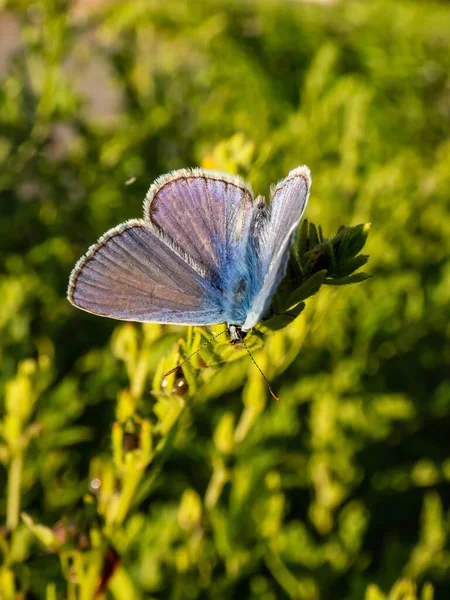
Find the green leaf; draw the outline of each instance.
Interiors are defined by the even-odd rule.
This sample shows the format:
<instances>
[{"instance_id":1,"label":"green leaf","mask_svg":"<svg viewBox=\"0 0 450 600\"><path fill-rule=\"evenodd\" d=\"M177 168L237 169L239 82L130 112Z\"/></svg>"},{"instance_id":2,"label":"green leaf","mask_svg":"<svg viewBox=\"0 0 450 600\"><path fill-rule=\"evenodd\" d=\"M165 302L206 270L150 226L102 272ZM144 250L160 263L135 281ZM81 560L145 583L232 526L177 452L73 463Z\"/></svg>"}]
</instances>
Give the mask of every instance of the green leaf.
<instances>
[{"instance_id":1,"label":"green leaf","mask_svg":"<svg viewBox=\"0 0 450 600\"><path fill-rule=\"evenodd\" d=\"M325 279L324 285L336 286L347 285L357 283L359 283L368 279L373 278L373 275L367 273L361 272L362 273L357 273L350 275L346 277Z\"/></svg>"},{"instance_id":2,"label":"green leaf","mask_svg":"<svg viewBox=\"0 0 450 600\"><path fill-rule=\"evenodd\" d=\"M258 330L261 330L263 332L280 330L288 325L300 315L306 306L304 302L301 302L294 307L281 314L277 314L263 322L258 325Z\"/></svg>"},{"instance_id":3,"label":"green leaf","mask_svg":"<svg viewBox=\"0 0 450 600\"><path fill-rule=\"evenodd\" d=\"M319 243L319 235L316 227L314 223L310 222L309 225L309 244L310 248L315 248Z\"/></svg>"},{"instance_id":4,"label":"green leaf","mask_svg":"<svg viewBox=\"0 0 450 600\"><path fill-rule=\"evenodd\" d=\"M321 270L314 274L308 279L289 296L286 305L288 310L295 306L299 303L311 296L315 294L320 288L325 279L327 272L326 270Z\"/></svg>"},{"instance_id":5,"label":"green leaf","mask_svg":"<svg viewBox=\"0 0 450 600\"><path fill-rule=\"evenodd\" d=\"M358 255L358 256L346 259L346 260L339 262L336 268L335 275L343 277L351 274L357 270L368 262L369 256L367 255Z\"/></svg>"},{"instance_id":6,"label":"green leaf","mask_svg":"<svg viewBox=\"0 0 450 600\"><path fill-rule=\"evenodd\" d=\"M296 260L301 269L302 258L308 250L308 231L309 223L307 219L304 219L301 224L298 232L297 233L295 242L292 249L292 253Z\"/></svg>"},{"instance_id":7,"label":"green leaf","mask_svg":"<svg viewBox=\"0 0 450 600\"><path fill-rule=\"evenodd\" d=\"M21 515L23 521L26 525L36 536L41 543L47 548L51 550L57 550L61 545L60 543L51 529L42 525L35 523L31 516L26 513L22 512Z\"/></svg>"},{"instance_id":8,"label":"green leaf","mask_svg":"<svg viewBox=\"0 0 450 600\"><path fill-rule=\"evenodd\" d=\"M367 240L370 230L371 223L367 223L365 224L361 224L351 228L351 231L346 249L347 255L351 256L355 256L361 251L365 244Z\"/></svg>"},{"instance_id":9,"label":"green leaf","mask_svg":"<svg viewBox=\"0 0 450 600\"><path fill-rule=\"evenodd\" d=\"M317 265L320 259L324 258L324 253L322 249L317 247L312 250L304 255L303 260L302 266L305 276L311 275L313 273L317 270ZM322 265L322 267L326 265Z\"/></svg>"}]
</instances>

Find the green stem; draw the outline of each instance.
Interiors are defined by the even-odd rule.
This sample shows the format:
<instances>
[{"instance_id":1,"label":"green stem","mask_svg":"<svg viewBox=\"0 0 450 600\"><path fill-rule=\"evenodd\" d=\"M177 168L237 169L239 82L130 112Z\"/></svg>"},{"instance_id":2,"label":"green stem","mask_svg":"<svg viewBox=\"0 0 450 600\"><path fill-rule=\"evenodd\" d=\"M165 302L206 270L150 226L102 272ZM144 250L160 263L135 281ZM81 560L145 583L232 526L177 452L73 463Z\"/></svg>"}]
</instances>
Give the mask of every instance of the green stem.
<instances>
[{"instance_id":1,"label":"green stem","mask_svg":"<svg viewBox=\"0 0 450 600\"><path fill-rule=\"evenodd\" d=\"M21 449L14 454L9 469L8 481L7 512L6 524L9 530L13 530L17 528L19 521L21 493L21 486L23 463L23 453Z\"/></svg>"},{"instance_id":2,"label":"green stem","mask_svg":"<svg viewBox=\"0 0 450 600\"><path fill-rule=\"evenodd\" d=\"M208 509L211 509L215 507L224 487L228 480L228 475L227 471L223 465L223 462L215 468L207 489L205 496L205 504Z\"/></svg>"},{"instance_id":3,"label":"green stem","mask_svg":"<svg viewBox=\"0 0 450 600\"><path fill-rule=\"evenodd\" d=\"M130 576L124 568L123 566L119 566L117 570L114 574L108 587L109 591L116 600L128 600L132 598L134 600L142 600L142 596L138 593ZM146 598L150 598L147 595Z\"/></svg>"},{"instance_id":4,"label":"green stem","mask_svg":"<svg viewBox=\"0 0 450 600\"><path fill-rule=\"evenodd\" d=\"M70 600L77 600L77 596L76 585L75 583L69 580L68 582L67 591L67 599Z\"/></svg>"},{"instance_id":5,"label":"green stem","mask_svg":"<svg viewBox=\"0 0 450 600\"><path fill-rule=\"evenodd\" d=\"M269 551L267 551L265 555L265 563L275 579L288 595L293 599L298 599L304 597L301 593L299 582L295 577L279 558L278 556ZM312 599L316 596L307 597Z\"/></svg>"},{"instance_id":6,"label":"green stem","mask_svg":"<svg viewBox=\"0 0 450 600\"><path fill-rule=\"evenodd\" d=\"M128 513L136 492L138 486L142 478L143 472L137 465L127 465L126 473L124 479L124 484L120 499L118 508L113 520L114 524L121 525Z\"/></svg>"}]
</instances>

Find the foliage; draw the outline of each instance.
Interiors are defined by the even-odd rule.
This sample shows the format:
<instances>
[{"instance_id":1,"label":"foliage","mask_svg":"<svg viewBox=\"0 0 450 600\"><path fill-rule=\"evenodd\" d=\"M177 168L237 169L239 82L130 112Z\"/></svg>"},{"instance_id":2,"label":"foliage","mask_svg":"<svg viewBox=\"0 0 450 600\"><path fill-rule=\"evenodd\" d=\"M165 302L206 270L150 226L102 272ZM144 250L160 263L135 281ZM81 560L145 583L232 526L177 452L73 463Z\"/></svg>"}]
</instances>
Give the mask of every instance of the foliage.
<instances>
[{"instance_id":1,"label":"foliage","mask_svg":"<svg viewBox=\"0 0 450 600\"><path fill-rule=\"evenodd\" d=\"M0 410L0 509L7 524L0 530L0 598L15 598L168 598L354 600L444 600L450 593L449 493L450 359L450 111L450 9L446 3L398 1L308 3L272 0L239 0L89 2L19 0L6 6L0 17L4 60L0 64ZM312 169L313 185L310 203L292 255L289 275L273 302L274 315L248 340L254 356L282 400L276 405L247 354L218 339L167 379L163 374L224 326L205 329L117 323L75 310L64 298L69 273L76 260L103 231L128 218L139 217L146 189L156 176L175 168L198 165L242 174L266 197L269 185L303 162ZM360 281L369 222L374 223L367 244L372 278L359 285L339 286ZM279 315L294 310L295 321Z\"/></svg>"}]
</instances>

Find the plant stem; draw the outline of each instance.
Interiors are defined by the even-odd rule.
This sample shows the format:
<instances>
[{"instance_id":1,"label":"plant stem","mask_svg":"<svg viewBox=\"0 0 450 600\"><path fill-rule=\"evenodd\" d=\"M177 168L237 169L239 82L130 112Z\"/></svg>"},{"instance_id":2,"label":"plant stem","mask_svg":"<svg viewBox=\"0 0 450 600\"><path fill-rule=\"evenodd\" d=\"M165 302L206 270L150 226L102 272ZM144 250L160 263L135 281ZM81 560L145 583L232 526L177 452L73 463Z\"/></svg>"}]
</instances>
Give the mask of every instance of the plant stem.
<instances>
[{"instance_id":1,"label":"plant stem","mask_svg":"<svg viewBox=\"0 0 450 600\"><path fill-rule=\"evenodd\" d=\"M21 491L21 484L23 464L23 450L18 450L13 456L9 469L8 482L7 509L7 513L6 524L9 530L13 530L17 528L19 522Z\"/></svg>"},{"instance_id":2,"label":"plant stem","mask_svg":"<svg viewBox=\"0 0 450 600\"><path fill-rule=\"evenodd\" d=\"M138 466L132 465L127 465L126 473L124 479L124 484L116 514L114 516L113 520L115 524L121 524L124 520L129 510L135 495L136 490L141 480L143 472Z\"/></svg>"}]
</instances>

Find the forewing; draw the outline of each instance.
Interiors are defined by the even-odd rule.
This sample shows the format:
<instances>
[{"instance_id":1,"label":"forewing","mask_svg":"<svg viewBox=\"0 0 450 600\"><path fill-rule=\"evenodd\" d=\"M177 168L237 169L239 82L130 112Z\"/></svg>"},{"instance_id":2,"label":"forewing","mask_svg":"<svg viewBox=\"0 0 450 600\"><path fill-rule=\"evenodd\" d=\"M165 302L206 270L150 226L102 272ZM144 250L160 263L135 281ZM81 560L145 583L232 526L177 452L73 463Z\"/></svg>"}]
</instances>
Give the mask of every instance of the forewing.
<instances>
[{"instance_id":1,"label":"forewing","mask_svg":"<svg viewBox=\"0 0 450 600\"><path fill-rule=\"evenodd\" d=\"M271 260L277 260L280 253L295 232L307 205L311 183L311 177L309 168L305 166L300 166L290 172L283 180L279 181L272 191L272 197L270 207L270 222L268 228L268 238L273 242L271 246L269 244L271 255Z\"/></svg>"},{"instance_id":2,"label":"forewing","mask_svg":"<svg viewBox=\"0 0 450 600\"><path fill-rule=\"evenodd\" d=\"M211 284L210 275L157 230L142 220L130 220L105 233L77 263L70 277L68 295L70 302L79 308L98 315L130 321L199 325L223 322L220 294Z\"/></svg>"},{"instance_id":3,"label":"forewing","mask_svg":"<svg viewBox=\"0 0 450 600\"><path fill-rule=\"evenodd\" d=\"M261 289L255 298L248 313L243 328L247 330L255 326L269 308L272 297L286 272L291 246L294 239L296 230L307 204L311 182L310 170L305 165L291 171L286 178L277 183L272 192L272 199L270 207L270 218L260 238L261 260L262 267L266 272Z\"/></svg>"},{"instance_id":4,"label":"forewing","mask_svg":"<svg viewBox=\"0 0 450 600\"><path fill-rule=\"evenodd\" d=\"M148 191L144 206L144 218L157 226L191 257L202 266L220 276L221 269L228 261L236 258L236 245L245 246L252 212L253 197L251 187L237 177L223 173L201 169L181 169L158 178Z\"/></svg>"}]
</instances>

